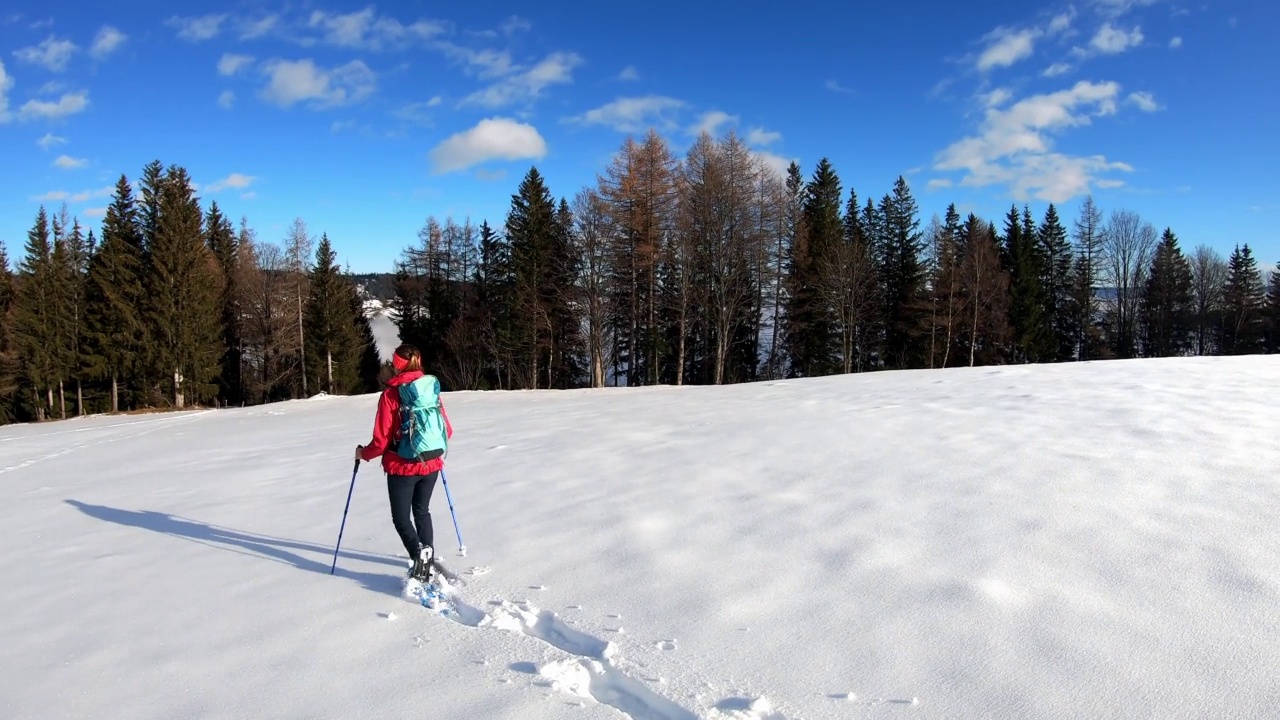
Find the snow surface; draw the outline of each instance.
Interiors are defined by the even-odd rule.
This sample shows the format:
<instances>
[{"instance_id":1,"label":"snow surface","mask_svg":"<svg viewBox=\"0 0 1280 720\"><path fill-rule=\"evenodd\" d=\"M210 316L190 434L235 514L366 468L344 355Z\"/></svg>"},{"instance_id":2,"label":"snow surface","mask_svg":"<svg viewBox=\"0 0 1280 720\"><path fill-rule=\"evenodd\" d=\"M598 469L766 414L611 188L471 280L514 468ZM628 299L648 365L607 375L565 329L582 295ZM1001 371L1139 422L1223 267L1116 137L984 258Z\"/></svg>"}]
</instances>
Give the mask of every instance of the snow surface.
<instances>
[{"instance_id":1,"label":"snow surface","mask_svg":"<svg viewBox=\"0 0 1280 720\"><path fill-rule=\"evenodd\" d=\"M719 387L450 394L445 398L456 430L447 477L467 554L461 558L443 487L432 499L438 549L447 565L463 576L459 616L446 618L400 597L407 561L388 520L384 480L375 464L360 466L335 575L329 574L358 442L368 441L376 397L329 398L260 407L150 416L106 417L0 429L0 716L7 718L738 718L1275 718L1280 694L1280 413L1275 409L1280 357L1249 357L904 372Z\"/></svg>"}]
</instances>

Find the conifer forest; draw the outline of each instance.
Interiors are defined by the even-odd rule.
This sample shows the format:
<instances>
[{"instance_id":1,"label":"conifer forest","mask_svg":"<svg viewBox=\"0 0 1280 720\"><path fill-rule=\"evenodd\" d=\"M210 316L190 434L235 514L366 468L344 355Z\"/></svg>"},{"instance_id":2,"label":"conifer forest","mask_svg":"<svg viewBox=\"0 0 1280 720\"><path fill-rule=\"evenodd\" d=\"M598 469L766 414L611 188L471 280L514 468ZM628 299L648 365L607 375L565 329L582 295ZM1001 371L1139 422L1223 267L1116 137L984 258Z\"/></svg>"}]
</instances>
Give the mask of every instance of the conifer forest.
<instances>
[{"instance_id":1,"label":"conifer forest","mask_svg":"<svg viewBox=\"0 0 1280 720\"><path fill-rule=\"evenodd\" d=\"M448 391L728 383L902 369L1273 352L1280 348L1280 277L1263 275L1246 241L1226 256L1204 244L1186 249L1173 228L1161 228L1126 208L1103 210L1087 197L1075 218L1060 217L1056 208L1013 204L1001 218L961 215L953 204L924 214L903 177L864 197L841 183L837 168L823 158L806 174L795 162L780 177L731 132L717 140L704 132L682 157L652 131L625 141L595 183L557 196L534 166L524 175L500 221L428 217L398 258L388 258L394 292L387 311ZM121 175L99 228L86 228L78 218L40 207L17 264L0 245L0 422L26 422L98 413L248 405L316 395L376 392L385 376L356 279L337 264L334 243L297 219L283 238L262 240L244 217L236 225L214 201L203 208L185 168L151 161L134 181Z\"/></svg>"}]
</instances>

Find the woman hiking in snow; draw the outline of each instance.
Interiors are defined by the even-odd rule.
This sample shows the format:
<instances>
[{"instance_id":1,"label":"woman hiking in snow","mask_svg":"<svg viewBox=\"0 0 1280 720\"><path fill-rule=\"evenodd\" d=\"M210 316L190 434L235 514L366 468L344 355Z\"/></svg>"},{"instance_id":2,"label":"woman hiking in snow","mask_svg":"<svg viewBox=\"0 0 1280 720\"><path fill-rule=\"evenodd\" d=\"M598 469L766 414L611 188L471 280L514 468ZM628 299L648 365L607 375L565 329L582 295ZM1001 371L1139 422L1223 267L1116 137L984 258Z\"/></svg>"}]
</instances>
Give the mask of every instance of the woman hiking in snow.
<instances>
[{"instance_id":1,"label":"woman hiking in snow","mask_svg":"<svg viewBox=\"0 0 1280 720\"><path fill-rule=\"evenodd\" d=\"M407 342L396 349L391 360L394 371L379 399L371 443L356 447L356 459L367 462L381 456L383 469L387 475L388 494L393 525L413 563L411 577L425 583L433 580L433 529L429 506L431 495L444 464L444 453L453 430L439 396L440 388L437 378L423 373L420 351Z\"/></svg>"}]
</instances>

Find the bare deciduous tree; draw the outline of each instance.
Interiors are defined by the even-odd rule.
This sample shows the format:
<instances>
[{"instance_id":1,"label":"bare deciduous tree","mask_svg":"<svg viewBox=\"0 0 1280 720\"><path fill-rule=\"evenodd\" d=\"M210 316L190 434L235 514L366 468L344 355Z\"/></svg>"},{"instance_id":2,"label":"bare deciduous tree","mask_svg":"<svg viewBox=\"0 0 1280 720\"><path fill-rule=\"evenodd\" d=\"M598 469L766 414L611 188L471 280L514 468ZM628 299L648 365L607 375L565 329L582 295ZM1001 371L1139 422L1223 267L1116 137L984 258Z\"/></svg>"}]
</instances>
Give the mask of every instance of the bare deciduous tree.
<instances>
[{"instance_id":1,"label":"bare deciduous tree","mask_svg":"<svg viewBox=\"0 0 1280 720\"><path fill-rule=\"evenodd\" d=\"M1114 289L1115 296L1106 313L1114 340L1111 346L1120 358L1137 357L1138 319L1143 289L1158 239L1157 231L1151 224L1143 221L1138 214L1131 211L1118 210L1112 212L1108 222L1102 231L1102 253L1104 260L1104 281Z\"/></svg>"},{"instance_id":2,"label":"bare deciduous tree","mask_svg":"<svg viewBox=\"0 0 1280 720\"><path fill-rule=\"evenodd\" d=\"M1221 312L1223 293L1228 277L1228 265L1224 257L1211 247L1202 244L1197 246L1191 259L1191 264L1193 279L1193 301L1197 354L1206 355L1212 351L1213 330L1216 316Z\"/></svg>"}]
</instances>

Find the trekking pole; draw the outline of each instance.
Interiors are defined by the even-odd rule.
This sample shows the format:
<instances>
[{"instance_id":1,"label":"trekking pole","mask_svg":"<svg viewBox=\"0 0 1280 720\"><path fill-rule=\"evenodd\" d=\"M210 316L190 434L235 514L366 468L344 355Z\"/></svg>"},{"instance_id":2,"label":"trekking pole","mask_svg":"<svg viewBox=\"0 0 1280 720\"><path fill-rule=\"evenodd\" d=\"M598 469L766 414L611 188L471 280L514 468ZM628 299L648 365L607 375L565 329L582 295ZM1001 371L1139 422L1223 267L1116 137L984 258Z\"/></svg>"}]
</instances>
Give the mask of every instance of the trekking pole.
<instances>
[{"instance_id":1,"label":"trekking pole","mask_svg":"<svg viewBox=\"0 0 1280 720\"><path fill-rule=\"evenodd\" d=\"M343 516L337 543L335 547L333 562L331 569L331 575L335 573L339 549L352 494L360 463L360 459L356 459L353 472Z\"/></svg>"},{"instance_id":2,"label":"trekking pole","mask_svg":"<svg viewBox=\"0 0 1280 720\"><path fill-rule=\"evenodd\" d=\"M466 548L462 540L455 513L444 470L441 468L441 478L446 494L446 496L453 521L458 542L458 553L461 557L466 555Z\"/></svg>"}]
</instances>

